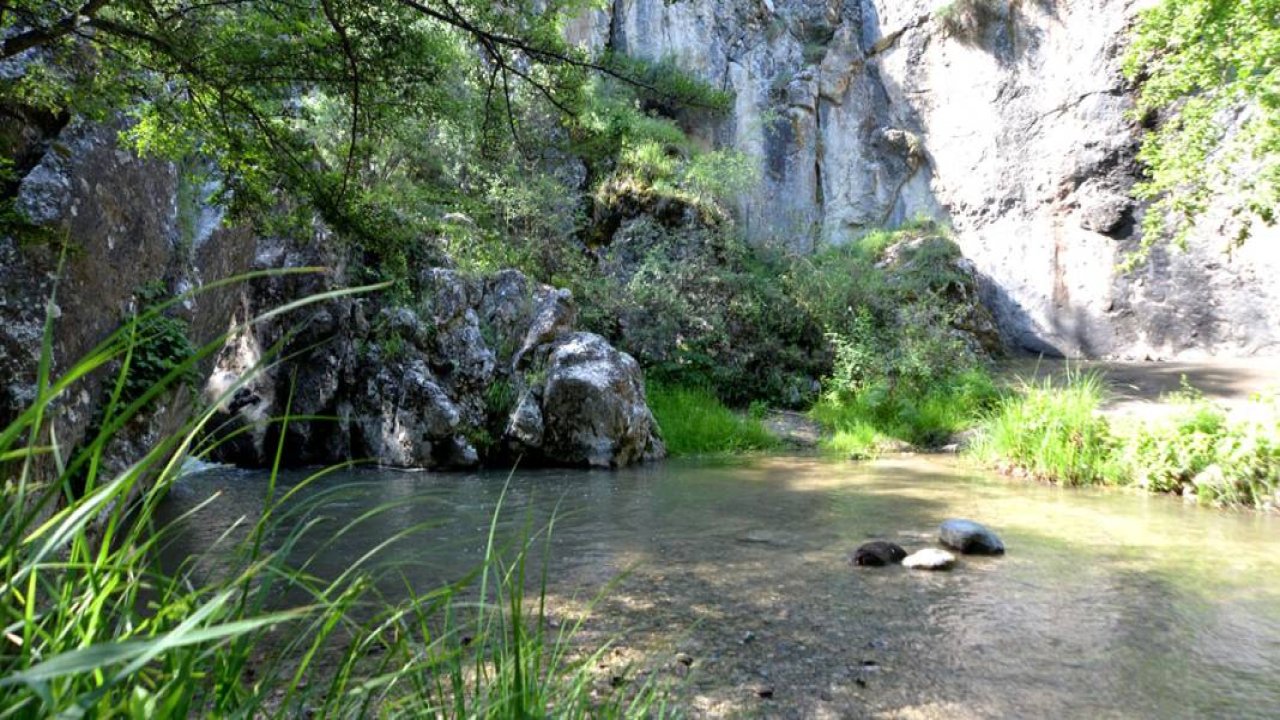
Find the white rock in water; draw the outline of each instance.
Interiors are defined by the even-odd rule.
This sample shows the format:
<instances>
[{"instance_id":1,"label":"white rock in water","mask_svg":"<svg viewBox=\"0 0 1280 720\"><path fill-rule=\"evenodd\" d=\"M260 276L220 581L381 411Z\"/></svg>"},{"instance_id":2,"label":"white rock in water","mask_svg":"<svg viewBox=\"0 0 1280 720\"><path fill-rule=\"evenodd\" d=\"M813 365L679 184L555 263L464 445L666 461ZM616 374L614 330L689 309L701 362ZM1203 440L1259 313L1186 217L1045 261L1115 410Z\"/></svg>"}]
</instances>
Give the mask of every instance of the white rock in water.
<instances>
[{"instance_id":1,"label":"white rock in water","mask_svg":"<svg viewBox=\"0 0 1280 720\"><path fill-rule=\"evenodd\" d=\"M930 570L949 570L954 564L957 558L952 553L936 548L926 548L910 555L902 561L903 566L908 568Z\"/></svg>"}]
</instances>

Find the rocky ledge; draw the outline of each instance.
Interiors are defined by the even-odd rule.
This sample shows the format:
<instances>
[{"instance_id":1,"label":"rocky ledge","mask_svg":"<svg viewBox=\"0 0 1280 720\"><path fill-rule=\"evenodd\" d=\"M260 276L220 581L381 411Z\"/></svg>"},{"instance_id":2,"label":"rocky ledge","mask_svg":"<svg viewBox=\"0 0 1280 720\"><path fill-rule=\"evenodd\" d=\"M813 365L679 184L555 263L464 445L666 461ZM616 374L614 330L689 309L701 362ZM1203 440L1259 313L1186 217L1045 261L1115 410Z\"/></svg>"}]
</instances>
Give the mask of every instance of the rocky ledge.
<instances>
[{"instance_id":1,"label":"rocky ledge","mask_svg":"<svg viewBox=\"0 0 1280 720\"><path fill-rule=\"evenodd\" d=\"M395 468L468 468L489 461L519 460L522 464L616 467L663 457L666 452L647 402L639 363L595 334L573 331L576 309L569 291L535 283L511 269L483 277L436 266L419 274L414 301L396 302L383 297L341 298L291 316L257 324L227 341L205 390L210 401L221 397L219 414L212 423L217 444L212 459L252 467L266 465L276 450L285 413L296 418L284 426L284 460L288 465L320 465L360 459ZM328 289L330 280L286 275L258 281L244 291L242 320L296 298ZM258 264L264 267L296 266L316 259L296 257L296 247L260 253Z\"/></svg>"}]
</instances>

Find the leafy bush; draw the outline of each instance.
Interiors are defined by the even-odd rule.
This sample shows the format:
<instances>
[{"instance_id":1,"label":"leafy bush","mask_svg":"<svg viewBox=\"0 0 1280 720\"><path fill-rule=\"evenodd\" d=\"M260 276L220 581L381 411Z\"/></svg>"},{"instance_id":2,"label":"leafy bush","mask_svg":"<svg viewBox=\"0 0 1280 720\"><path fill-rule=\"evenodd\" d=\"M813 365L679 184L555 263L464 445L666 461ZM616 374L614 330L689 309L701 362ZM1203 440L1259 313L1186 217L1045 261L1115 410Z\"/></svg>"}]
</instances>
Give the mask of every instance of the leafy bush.
<instances>
[{"instance_id":1,"label":"leafy bush","mask_svg":"<svg viewBox=\"0 0 1280 720\"><path fill-rule=\"evenodd\" d=\"M162 383L171 372L176 374L174 385L194 386L199 380L198 369L190 361L196 352L190 340L188 323L164 313L162 301L166 300L166 289L162 283L153 283L139 290L135 297L143 309L137 317L125 324L131 331L131 349L124 359L129 366L124 378L120 400L127 405L142 397L149 389Z\"/></svg>"},{"instance_id":2,"label":"leafy bush","mask_svg":"<svg viewBox=\"0 0 1280 720\"><path fill-rule=\"evenodd\" d=\"M981 311L971 279L958 269L959 250L945 235L945 229L921 219L895 231L875 231L846 246L829 248L811 257L793 259L785 280L788 290L823 324L834 353L833 371L824 379L822 399L812 414L836 435L832 449L862 448L858 454L870 454L866 446L890 437L917 446L935 446L973 422L994 400L997 391L982 366L983 350L967 332L965 315Z\"/></svg>"},{"instance_id":3,"label":"leafy bush","mask_svg":"<svg viewBox=\"0 0 1280 720\"><path fill-rule=\"evenodd\" d=\"M1259 419L1232 422L1221 408L1214 405L1190 388L1184 388L1173 400L1178 409L1171 418L1140 426L1125 439L1121 459L1128 482L1158 492L1181 492L1188 488L1206 502L1256 505L1275 505L1280 499L1275 494L1280 488L1280 413L1260 405L1256 408Z\"/></svg>"},{"instance_id":4,"label":"leafy bush","mask_svg":"<svg viewBox=\"0 0 1280 720\"><path fill-rule=\"evenodd\" d=\"M580 322L588 329L600 333L636 357L653 380L670 385L695 385L712 389L722 401L741 407L756 399L790 407L804 406L813 399L816 380L829 370L829 358L819 325L776 280L780 273L727 229L701 227L697 223L666 227L656 218L642 217L629 223L600 254L599 273L572 287L581 305Z\"/></svg>"},{"instance_id":5,"label":"leafy bush","mask_svg":"<svg viewBox=\"0 0 1280 720\"><path fill-rule=\"evenodd\" d=\"M882 383L863 384L849 390L828 390L810 414L834 435L825 445L838 453L857 449L859 455L873 455L877 447L889 440L896 440L920 447L935 447L944 443L954 434L971 427L989 412L999 400L1000 394L986 370L977 367L958 372L939 371L939 381L929 386L892 386Z\"/></svg>"},{"instance_id":6,"label":"leafy bush","mask_svg":"<svg viewBox=\"0 0 1280 720\"><path fill-rule=\"evenodd\" d=\"M1280 65L1275 61L1280 54L1280 0L1164 0L1141 13L1123 68L1127 77L1141 83L1135 113L1139 118L1162 112L1162 121L1144 137L1139 159L1147 168L1148 178L1135 189L1138 197L1156 202L1144 217L1142 247L1132 261L1139 261L1151 244L1171 234L1180 244L1213 197L1224 197L1233 202L1236 241L1243 241L1251 234L1253 215L1270 225L1276 221L1275 208L1280 206L1280 125L1274 120L1280 113Z\"/></svg>"},{"instance_id":7,"label":"leafy bush","mask_svg":"<svg viewBox=\"0 0 1280 720\"><path fill-rule=\"evenodd\" d=\"M765 450L777 447L780 443L756 418L740 416L724 406L712 391L700 388L672 386L650 382L647 391L648 402L661 430L668 451L672 456Z\"/></svg>"}]
</instances>

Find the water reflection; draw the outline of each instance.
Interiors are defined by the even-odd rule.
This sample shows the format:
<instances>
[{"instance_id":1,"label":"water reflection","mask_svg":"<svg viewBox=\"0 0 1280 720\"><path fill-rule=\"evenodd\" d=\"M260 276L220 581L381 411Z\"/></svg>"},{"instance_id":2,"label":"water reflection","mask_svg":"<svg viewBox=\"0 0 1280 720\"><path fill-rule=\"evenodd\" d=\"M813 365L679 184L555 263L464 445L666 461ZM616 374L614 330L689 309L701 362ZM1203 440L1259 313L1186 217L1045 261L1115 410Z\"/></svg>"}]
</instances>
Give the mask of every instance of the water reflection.
<instances>
[{"instance_id":1,"label":"water reflection","mask_svg":"<svg viewBox=\"0 0 1280 720\"><path fill-rule=\"evenodd\" d=\"M808 458L774 458L736 465L678 462L619 472L531 471L511 477L498 535L506 541L556 520L550 543L553 605L572 610L625 569L632 570L597 610L586 639L617 639L617 662L687 653L696 659L682 698L691 715L954 717L1274 717L1280 706L1280 525L1274 517L1200 510L1166 498L1110 492L1084 492L982 479L949 463L919 457L859 465ZM297 553L315 559L312 571L331 577L399 530L427 524L394 544L389 552L419 591L460 576L480 562L491 515L507 479L505 474L445 475L362 471L326 478L308 492L336 492L333 501L307 514L320 528ZM911 549L931 544L938 521L951 516L970 516L998 529L1010 551L1003 559L967 558L946 574L849 568L843 555L868 537L888 537ZM184 522L174 552L196 555L239 517L256 518L264 488L259 475L217 470L187 479L168 509L175 514L218 491L219 499ZM337 528L385 503L391 508L336 538ZM774 692L768 700L753 691L765 686Z\"/></svg>"}]
</instances>

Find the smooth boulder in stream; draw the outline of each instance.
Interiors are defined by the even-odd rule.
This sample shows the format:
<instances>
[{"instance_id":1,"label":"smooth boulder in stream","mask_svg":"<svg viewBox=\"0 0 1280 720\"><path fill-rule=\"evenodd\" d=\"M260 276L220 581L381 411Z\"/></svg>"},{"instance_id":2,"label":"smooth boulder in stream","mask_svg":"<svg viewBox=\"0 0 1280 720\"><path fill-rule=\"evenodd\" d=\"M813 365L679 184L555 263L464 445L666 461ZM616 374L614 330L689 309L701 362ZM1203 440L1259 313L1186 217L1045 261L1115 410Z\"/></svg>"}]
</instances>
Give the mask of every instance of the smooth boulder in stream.
<instances>
[{"instance_id":1,"label":"smooth boulder in stream","mask_svg":"<svg viewBox=\"0 0 1280 720\"><path fill-rule=\"evenodd\" d=\"M1004 544L994 532L979 523L962 519L948 519L940 525L939 536L941 543L964 554L1002 555L1005 551Z\"/></svg>"},{"instance_id":2,"label":"smooth boulder in stream","mask_svg":"<svg viewBox=\"0 0 1280 720\"><path fill-rule=\"evenodd\" d=\"M902 564L909 569L933 570L950 570L954 565L957 559L952 553L936 548L924 548L903 559Z\"/></svg>"},{"instance_id":3,"label":"smooth boulder in stream","mask_svg":"<svg viewBox=\"0 0 1280 720\"><path fill-rule=\"evenodd\" d=\"M854 552L851 558L853 564L859 566L885 566L900 563L907 555L906 551L895 543L884 541L872 541L859 546Z\"/></svg>"}]
</instances>

